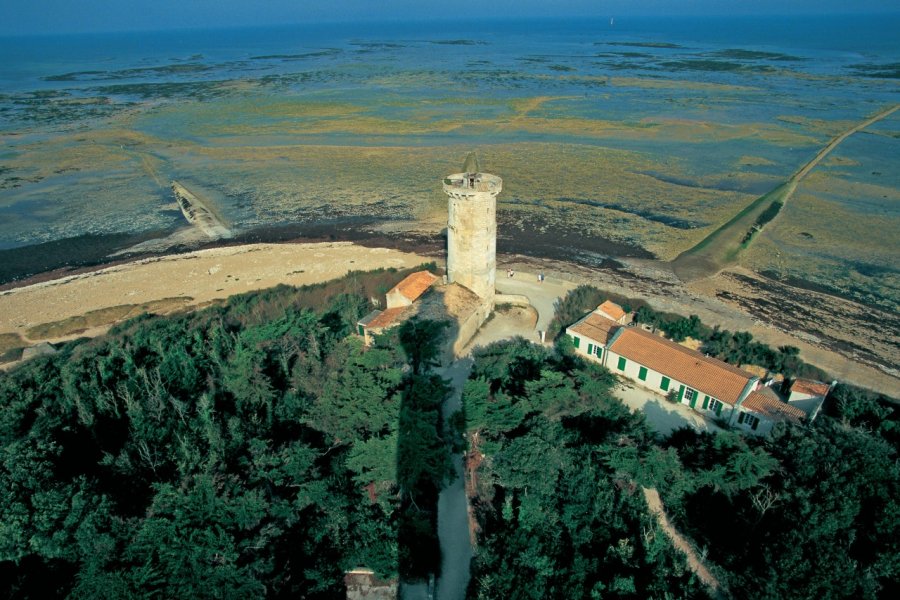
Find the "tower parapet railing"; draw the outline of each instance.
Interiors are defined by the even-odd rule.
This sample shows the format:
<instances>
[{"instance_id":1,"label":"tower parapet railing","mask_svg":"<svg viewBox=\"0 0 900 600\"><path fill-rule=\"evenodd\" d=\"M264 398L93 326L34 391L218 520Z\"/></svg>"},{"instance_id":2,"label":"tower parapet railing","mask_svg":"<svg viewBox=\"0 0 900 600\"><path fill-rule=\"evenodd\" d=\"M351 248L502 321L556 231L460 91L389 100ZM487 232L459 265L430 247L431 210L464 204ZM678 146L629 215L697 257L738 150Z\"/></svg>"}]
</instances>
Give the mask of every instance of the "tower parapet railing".
<instances>
[{"instance_id":1,"label":"tower parapet railing","mask_svg":"<svg viewBox=\"0 0 900 600\"><path fill-rule=\"evenodd\" d=\"M488 193L495 196L502 190L502 179L494 175L483 173L457 173L448 176L443 179L443 191L449 195L457 197L471 196L477 193Z\"/></svg>"}]
</instances>

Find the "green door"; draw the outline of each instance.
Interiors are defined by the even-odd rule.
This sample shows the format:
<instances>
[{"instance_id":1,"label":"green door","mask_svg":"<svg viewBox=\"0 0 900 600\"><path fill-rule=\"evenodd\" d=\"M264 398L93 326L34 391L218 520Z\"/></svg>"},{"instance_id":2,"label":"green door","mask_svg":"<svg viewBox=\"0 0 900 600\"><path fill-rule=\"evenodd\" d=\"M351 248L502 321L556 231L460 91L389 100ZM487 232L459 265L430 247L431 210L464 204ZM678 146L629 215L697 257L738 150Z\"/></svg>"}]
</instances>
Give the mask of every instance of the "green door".
<instances>
[{"instance_id":1,"label":"green door","mask_svg":"<svg viewBox=\"0 0 900 600\"><path fill-rule=\"evenodd\" d=\"M364 330L364 326L360 324L358 324L358 334L362 336L364 336L365 332Z\"/></svg>"},{"instance_id":2,"label":"green door","mask_svg":"<svg viewBox=\"0 0 900 600\"><path fill-rule=\"evenodd\" d=\"M638 379L642 381L646 381L647 376L647 372L648 372L646 367L641 366L639 369Z\"/></svg>"},{"instance_id":3,"label":"green door","mask_svg":"<svg viewBox=\"0 0 900 600\"><path fill-rule=\"evenodd\" d=\"M660 387L662 391L668 391L671 382L670 378L666 377L662 377L661 380Z\"/></svg>"},{"instance_id":4,"label":"green door","mask_svg":"<svg viewBox=\"0 0 900 600\"><path fill-rule=\"evenodd\" d=\"M573 343L575 348L579 348L580 344L580 338L577 336L573 336Z\"/></svg>"},{"instance_id":5,"label":"green door","mask_svg":"<svg viewBox=\"0 0 900 600\"><path fill-rule=\"evenodd\" d=\"M623 371L625 370L627 360L623 357L619 357L617 366L618 370Z\"/></svg>"}]
</instances>

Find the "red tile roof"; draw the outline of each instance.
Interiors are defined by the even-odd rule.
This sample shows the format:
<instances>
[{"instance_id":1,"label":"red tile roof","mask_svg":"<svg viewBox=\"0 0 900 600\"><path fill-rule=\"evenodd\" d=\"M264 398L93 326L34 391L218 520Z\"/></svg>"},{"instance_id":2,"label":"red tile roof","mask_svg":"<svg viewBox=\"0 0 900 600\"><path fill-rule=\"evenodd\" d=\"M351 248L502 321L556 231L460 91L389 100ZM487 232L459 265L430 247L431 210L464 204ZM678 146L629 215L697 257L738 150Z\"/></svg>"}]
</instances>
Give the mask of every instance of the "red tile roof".
<instances>
[{"instance_id":1,"label":"red tile roof","mask_svg":"<svg viewBox=\"0 0 900 600\"><path fill-rule=\"evenodd\" d=\"M398 292L410 301L414 301L420 297L439 277L427 271L420 271L411 274L405 278L387 293Z\"/></svg>"},{"instance_id":2,"label":"red tile roof","mask_svg":"<svg viewBox=\"0 0 900 600\"><path fill-rule=\"evenodd\" d=\"M410 307L401 307L389 308L376 315L366 323L363 323L364 327L370 330L386 328L397 323L401 320L401 315Z\"/></svg>"},{"instance_id":3,"label":"red tile roof","mask_svg":"<svg viewBox=\"0 0 900 600\"><path fill-rule=\"evenodd\" d=\"M822 397L826 396L830 389L830 385L828 384L806 379L796 379L792 384L790 389L791 393L798 393L807 394L811 396L818 396Z\"/></svg>"},{"instance_id":4,"label":"red tile roof","mask_svg":"<svg viewBox=\"0 0 900 600\"><path fill-rule=\"evenodd\" d=\"M568 328L572 332L577 333L606 346L610 338L616 329L620 327L616 322L596 313L590 313L587 317Z\"/></svg>"},{"instance_id":5,"label":"red tile roof","mask_svg":"<svg viewBox=\"0 0 900 600\"><path fill-rule=\"evenodd\" d=\"M769 388L763 387L758 390L751 392L741 405L741 408L764 416L771 420L788 420L799 423L807 415L803 411L791 405L784 402Z\"/></svg>"},{"instance_id":6,"label":"red tile roof","mask_svg":"<svg viewBox=\"0 0 900 600\"><path fill-rule=\"evenodd\" d=\"M697 390L729 404L734 405L753 376L748 372L714 358L709 357L642 329L633 327L622 328L620 336L610 345L610 350L616 353Z\"/></svg>"},{"instance_id":7,"label":"red tile roof","mask_svg":"<svg viewBox=\"0 0 900 600\"><path fill-rule=\"evenodd\" d=\"M617 321L626 315L625 311L617 304L609 300L607 300L598 306L598 310L603 312L615 321Z\"/></svg>"}]
</instances>

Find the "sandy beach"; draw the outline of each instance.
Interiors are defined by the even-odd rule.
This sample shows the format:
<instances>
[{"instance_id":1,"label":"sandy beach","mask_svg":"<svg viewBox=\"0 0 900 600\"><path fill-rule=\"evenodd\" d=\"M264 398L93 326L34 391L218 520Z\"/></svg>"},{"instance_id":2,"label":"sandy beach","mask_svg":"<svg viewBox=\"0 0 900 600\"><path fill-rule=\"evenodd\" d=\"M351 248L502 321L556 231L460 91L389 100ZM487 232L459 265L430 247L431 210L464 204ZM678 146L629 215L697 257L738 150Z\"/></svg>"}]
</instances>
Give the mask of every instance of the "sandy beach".
<instances>
[{"instance_id":1,"label":"sandy beach","mask_svg":"<svg viewBox=\"0 0 900 600\"><path fill-rule=\"evenodd\" d=\"M166 300L171 307L196 306L237 294L282 284L301 285L317 283L340 277L352 270L362 271L392 267L400 269L417 265L430 260L420 255L383 248L369 248L346 242L275 244L256 244L216 248L146 259L0 292L0 334L16 333L33 342L44 338L32 339L25 334L30 328L120 305L144 305ZM109 324L78 333L82 335L96 335L107 328ZM75 335L49 339L55 342Z\"/></svg>"}]
</instances>

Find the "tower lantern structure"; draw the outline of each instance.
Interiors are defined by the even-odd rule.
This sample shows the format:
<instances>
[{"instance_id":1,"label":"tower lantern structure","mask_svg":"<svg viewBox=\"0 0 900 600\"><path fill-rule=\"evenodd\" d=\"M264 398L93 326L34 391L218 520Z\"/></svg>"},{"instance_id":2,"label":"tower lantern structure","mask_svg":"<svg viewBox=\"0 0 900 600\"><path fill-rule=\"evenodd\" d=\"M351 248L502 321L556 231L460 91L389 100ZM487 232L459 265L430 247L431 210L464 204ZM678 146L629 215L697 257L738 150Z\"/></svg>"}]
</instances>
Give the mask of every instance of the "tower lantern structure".
<instances>
[{"instance_id":1,"label":"tower lantern structure","mask_svg":"<svg viewBox=\"0 0 900 600\"><path fill-rule=\"evenodd\" d=\"M443 181L443 190L449 196L447 242L448 246L447 267L449 281L463 285L488 302L492 302L495 290L496 254L496 197L502 189L502 178L480 171L475 153L471 153L467 156L462 172L447 176Z\"/></svg>"}]
</instances>

